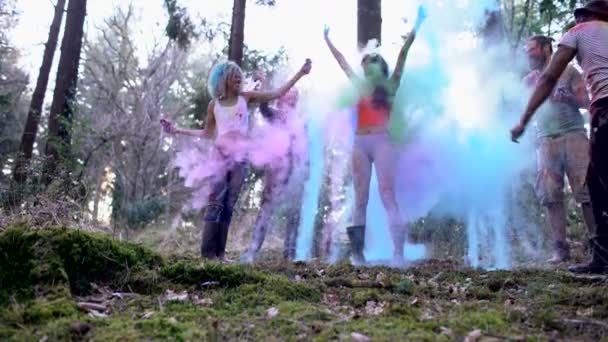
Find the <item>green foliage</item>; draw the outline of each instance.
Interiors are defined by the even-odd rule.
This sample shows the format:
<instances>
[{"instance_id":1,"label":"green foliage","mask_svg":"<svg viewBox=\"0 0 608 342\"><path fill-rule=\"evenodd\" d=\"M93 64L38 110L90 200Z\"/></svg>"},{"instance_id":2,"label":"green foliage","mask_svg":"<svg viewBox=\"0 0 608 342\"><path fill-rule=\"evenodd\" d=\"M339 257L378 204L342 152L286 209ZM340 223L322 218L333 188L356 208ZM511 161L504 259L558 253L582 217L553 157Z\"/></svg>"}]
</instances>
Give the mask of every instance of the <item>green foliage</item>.
<instances>
[{"instance_id":1,"label":"green foliage","mask_svg":"<svg viewBox=\"0 0 608 342\"><path fill-rule=\"evenodd\" d=\"M140 268L153 268L161 264L161 258L145 248L132 244L115 242L106 235L86 233L82 231L64 228L42 229L30 229L23 227L12 227L0 233L0 303L5 301L12 295L25 298L33 296L35 291L56 292L65 293L61 286L69 285L69 291L76 293L87 293L92 282L103 282L110 283L119 288L128 284L130 274Z\"/></svg>"},{"instance_id":2,"label":"green foliage","mask_svg":"<svg viewBox=\"0 0 608 342\"><path fill-rule=\"evenodd\" d=\"M178 4L177 0L165 0L164 3L166 9L169 17L167 25L165 28L165 33L171 40L176 41L179 46L185 49L189 47L193 39L197 38L198 35L194 26L186 9Z\"/></svg>"}]
</instances>

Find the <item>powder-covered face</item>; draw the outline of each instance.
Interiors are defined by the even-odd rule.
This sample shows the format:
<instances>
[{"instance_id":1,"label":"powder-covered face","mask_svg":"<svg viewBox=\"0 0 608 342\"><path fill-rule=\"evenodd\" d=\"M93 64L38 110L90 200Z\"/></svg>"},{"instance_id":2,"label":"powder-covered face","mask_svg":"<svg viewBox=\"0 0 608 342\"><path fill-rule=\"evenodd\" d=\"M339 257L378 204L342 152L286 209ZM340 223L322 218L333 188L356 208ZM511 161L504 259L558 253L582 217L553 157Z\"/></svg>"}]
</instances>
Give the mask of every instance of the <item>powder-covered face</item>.
<instances>
[{"instance_id":1,"label":"powder-covered face","mask_svg":"<svg viewBox=\"0 0 608 342\"><path fill-rule=\"evenodd\" d=\"M370 54L372 55L367 55L363 58L361 63L364 73L365 77L369 79L378 79L384 76L382 68L382 60L380 56L376 54Z\"/></svg>"},{"instance_id":2,"label":"powder-covered face","mask_svg":"<svg viewBox=\"0 0 608 342\"><path fill-rule=\"evenodd\" d=\"M233 72L226 81L226 87L227 91L239 92L241 88L242 82L242 76L240 72Z\"/></svg>"},{"instance_id":3,"label":"powder-covered face","mask_svg":"<svg viewBox=\"0 0 608 342\"><path fill-rule=\"evenodd\" d=\"M545 52L542 47L537 41L533 40L529 40L526 45L526 52L528 59L529 64L531 69L536 70L542 69L547 61L547 57Z\"/></svg>"}]
</instances>

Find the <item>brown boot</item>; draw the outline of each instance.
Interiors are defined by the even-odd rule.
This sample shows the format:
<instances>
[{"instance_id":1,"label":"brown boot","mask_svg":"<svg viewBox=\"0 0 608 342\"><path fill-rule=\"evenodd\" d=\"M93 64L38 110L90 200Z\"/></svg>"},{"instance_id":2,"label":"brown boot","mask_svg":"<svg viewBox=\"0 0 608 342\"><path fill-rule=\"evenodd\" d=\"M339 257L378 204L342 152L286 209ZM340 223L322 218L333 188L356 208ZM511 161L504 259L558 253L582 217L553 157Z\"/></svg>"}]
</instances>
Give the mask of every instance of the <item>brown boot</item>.
<instances>
[{"instance_id":1,"label":"brown boot","mask_svg":"<svg viewBox=\"0 0 608 342\"><path fill-rule=\"evenodd\" d=\"M365 236L365 228L364 224L359 226L352 226L347 228L347 234L349 238L350 242L350 247L351 255L353 259L353 264L360 265L365 263L365 258L363 252L364 248Z\"/></svg>"}]
</instances>

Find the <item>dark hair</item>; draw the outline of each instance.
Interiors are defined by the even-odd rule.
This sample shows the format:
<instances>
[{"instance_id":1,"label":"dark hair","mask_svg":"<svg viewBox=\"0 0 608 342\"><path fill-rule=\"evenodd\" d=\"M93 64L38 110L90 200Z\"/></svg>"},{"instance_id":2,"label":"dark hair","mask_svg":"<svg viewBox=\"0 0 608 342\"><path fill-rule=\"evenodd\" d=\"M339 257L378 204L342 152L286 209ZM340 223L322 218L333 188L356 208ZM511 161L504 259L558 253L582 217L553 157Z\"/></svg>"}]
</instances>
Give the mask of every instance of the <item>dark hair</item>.
<instances>
[{"instance_id":1,"label":"dark hair","mask_svg":"<svg viewBox=\"0 0 608 342\"><path fill-rule=\"evenodd\" d=\"M381 70L383 75L387 78L389 77L388 65L387 63L381 55L373 53L374 54L365 54L361 60L361 64L369 60L369 62L376 63L380 63Z\"/></svg>"},{"instance_id":2,"label":"dark hair","mask_svg":"<svg viewBox=\"0 0 608 342\"><path fill-rule=\"evenodd\" d=\"M548 45L551 55L553 52L553 48L552 44L554 41L554 39L550 37L542 35L536 35L531 37L528 39L534 41L542 48Z\"/></svg>"}]
</instances>

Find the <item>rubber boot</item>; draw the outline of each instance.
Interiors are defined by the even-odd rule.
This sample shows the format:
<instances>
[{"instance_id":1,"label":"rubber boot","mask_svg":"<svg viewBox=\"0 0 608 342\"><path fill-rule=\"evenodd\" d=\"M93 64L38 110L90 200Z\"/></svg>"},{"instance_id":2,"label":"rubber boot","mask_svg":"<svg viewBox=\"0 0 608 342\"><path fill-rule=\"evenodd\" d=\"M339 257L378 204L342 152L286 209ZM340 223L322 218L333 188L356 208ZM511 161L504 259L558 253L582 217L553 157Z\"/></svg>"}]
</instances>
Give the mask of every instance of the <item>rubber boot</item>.
<instances>
[{"instance_id":1,"label":"rubber boot","mask_svg":"<svg viewBox=\"0 0 608 342\"><path fill-rule=\"evenodd\" d=\"M204 223L204 225L201 246L201 257L212 260L217 258L218 238L220 231L221 223L217 222L210 222L208 221Z\"/></svg>"},{"instance_id":2,"label":"rubber boot","mask_svg":"<svg viewBox=\"0 0 608 342\"><path fill-rule=\"evenodd\" d=\"M231 262L231 260L226 259L225 254L229 229L230 222L220 222L219 225L219 229L217 237L217 244L216 246L217 250L216 254L218 259L223 260L221 261Z\"/></svg>"},{"instance_id":3,"label":"rubber boot","mask_svg":"<svg viewBox=\"0 0 608 342\"><path fill-rule=\"evenodd\" d=\"M353 259L353 264L360 265L365 263L365 258L363 253L365 240L365 225L360 225L358 226L352 226L347 228L347 233L350 243L350 249L351 255Z\"/></svg>"},{"instance_id":4,"label":"rubber boot","mask_svg":"<svg viewBox=\"0 0 608 342\"><path fill-rule=\"evenodd\" d=\"M586 264L577 265L569 267L569 271L576 273L597 273L599 274L608 273L608 238L596 238L591 239L590 245L592 246L592 261Z\"/></svg>"}]
</instances>

